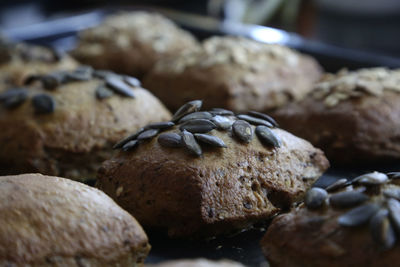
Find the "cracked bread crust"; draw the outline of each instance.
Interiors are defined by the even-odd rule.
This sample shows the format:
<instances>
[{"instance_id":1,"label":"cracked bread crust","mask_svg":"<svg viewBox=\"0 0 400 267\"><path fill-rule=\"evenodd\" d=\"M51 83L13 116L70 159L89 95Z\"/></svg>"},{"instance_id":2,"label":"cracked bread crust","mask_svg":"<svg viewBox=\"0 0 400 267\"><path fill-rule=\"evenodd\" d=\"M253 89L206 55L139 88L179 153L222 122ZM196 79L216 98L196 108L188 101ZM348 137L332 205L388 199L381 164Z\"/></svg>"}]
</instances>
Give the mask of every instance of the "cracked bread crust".
<instances>
[{"instance_id":1,"label":"cracked bread crust","mask_svg":"<svg viewBox=\"0 0 400 267\"><path fill-rule=\"evenodd\" d=\"M61 85L55 90L51 91L43 89L41 85L35 84L28 88L28 94L32 96L42 93L52 96L55 101L56 105L54 112L49 114L35 114L34 108L30 100L26 100L22 105L12 109L6 109L0 106L0 143L2 148L0 152L0 165L2 174L15 174L27 172L38 172L51 175L57 175L79 180L93 179L101 162L113 155L112 145L129 133L149 123L170 119L171 115L157 98L143 88L132 88L135 93L136 99L114 95L106 99L98 100L95 95L96 88L103 84L102 80L94 78L88 81L76 81Z\"/></svg>"},{"instance_id":2,"label":"cracked bread crust","mask_svg":"<svg viewBox=\"0 0 400 267\"><path fill-rule=\"evenodd\" d=\"M223 149L204 148L203 157L195 158L182 149L162 147L155 138L141 144L131 152L121 152L104 163L98 174L97 186L138 219L144 227L167 231L170 237L198 238L209 237L251 227L254 223L266 221L281 210L289 207L294 202L300 199L311 184L328 168L329 164L322 151L314 148L307 142L279 129L271 129L282 141L282 146L278 148L267 148L255 138L247 145L239 142L227 134L216 130L212 131L213 135L220 138L228 147ZM175 125L169 132L179 131Z\"/></svg>"},{"instance_id":3,"label":"cracked bread crust","mask_svg":"<svg viewBox=\"0 0 400 267\"><path fill-rule=\"evenodd\" d=\"M2 216L0 218L0 266L127 266L126 263L130 266L141 266L150 249L147 237L142 228L133 217L116 205L114 201L98 190L82 184L59 177L44 176L40 174L25 174L16 176L6 176L0 177L0 208Z\"/></svg>"},{"instance_id":4,"label":"cracked bread crust","mask_svg":"<svg viewBox=\"0 0 400 267\"><path fill-rule=\"evenodd\" d=\"M399 71L390 71L382 69L367 69L347 74L343 73L328 77L328 81L324 81L316 85L316 91L298 103L292 103L287 106L277 110L273 114L282 127L307 140L317 147L323 149L329 159L336 164L363 164L371 162L383 162L388 160L393 161L400 158L400 129L399 125L400 117L400 94L398 85L390 87L384 84L392 84L398 75ZM345 97L337 99L339 90ZM383 79L377 77L387 77ZM358 81L357 77L362 77Z\"/></svg>"},{"instance_id":5,"label":"cracked bread crust","mask_svg":"<svg viewBox=\"0 0 400 267\"><path fill-rule=\"evenodd\" d=\"M110 16L99 26L84 31L80 33L80 41L77 48L71 54L82 63L87 64L100 69L110 69L117 72L132 75L140 78L151 69L155 62L164 57L173 56L180 53L185 49L197 45L197 41L190 33L178 28L172 21L160 15L144 12L127 12Z\"/></svg>"},{"instance_id":6,"label":"cracked bread crust","mask_svg":"<svg viewBox=\"0 0 400 267\"><path fill-rule=\"evenodd\" d=\"M234 37L213 37L204 41L201 47L196 47L187 50L176 57L160 60L144 79L144 86L150 90L164 102L169 109L175 110L185 102L195 99L204 99L205 108L221 107L237 111L251 110L264 111L281 106L294 100L302 99L311 89L314 82L318 80L321 74L321 68L315 60L308 56L301 54L283 46L260 43L249 39Z\"/></svg>"}]
</instances>

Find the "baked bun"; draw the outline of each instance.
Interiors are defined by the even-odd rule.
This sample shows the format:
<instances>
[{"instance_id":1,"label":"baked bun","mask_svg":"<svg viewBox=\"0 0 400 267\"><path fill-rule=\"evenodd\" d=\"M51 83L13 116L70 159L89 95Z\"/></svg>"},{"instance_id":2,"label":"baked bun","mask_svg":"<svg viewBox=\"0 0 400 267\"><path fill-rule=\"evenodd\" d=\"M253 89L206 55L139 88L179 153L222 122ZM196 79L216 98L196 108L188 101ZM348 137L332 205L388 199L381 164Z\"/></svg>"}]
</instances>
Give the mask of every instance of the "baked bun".
<instances>
[{"instance_id":1,"label":"baked bun","mask_svg":"<svg viewBox=\"0 0 400 267\"><path fill-rule=\"evenodd\" d=\"M274 115L282 126L297 135L309 141L314 145L324 150L330 160L338 164L349 164L377 162L400 159L400 70L390 70L383 68L374 68L355 71L342 71L335 75L329 74L319 83L315 85L314 91L302 101L291 104L278 110Z\"/></svg>"},{"instance_id":2,"label":"baked bun","mask_svg":"<svg viewBox=\"0 0 400 267\"><path fill-rule=\"evenodd\" d=\"M156 264L147 264L144 266L149 267L244 267L244 265L240 263L229 260L222 260L216 261L200 258L198 259L190 259L172 260L163 262Z\"/></svg>"},{"instance_id":3,"label":"baked bun","mask_svg":"<svg viewBox=\"0 0 400 267\"><path fill-rule=\"evenodd\" d=\"M168 119L172 117L159 100L146 90L140 87L138 80L132 77L119 75L104 71L94 71L88 67L79 67L73 72L59 72L28 77L27 88L12 88L0 94L0 168L1 172L7 174L15 174L29 172L38 172L50 175L56 175L78 180L83 180L94 177L100 163L112 155L112 145L127 134L149 123Z\"/></svg>"},{"instance_id":4,"label":"baked bun","mask_svg":"<svg viewBox=\"0 0 400 267\"><path fill-rule=\"evenodd\" d=\"M172 21L158 14L137 11L135 12L127 12L114 15L107 17L103 23L96 27L82 31L79 35L80 39L77 48L71 53L75 58L81 62L101 69L110 69L114 71L131 75L141 78L147 72L151 69L155 62L164 57L173 56L181 53L184 49L197 45L195 38L188 32L178 28Z\"/></svg>"},{"instance_id":5,"label":"baked bun","mask_svg":"<svg viewBox=\"0 0 400 267\"><path fill-rule=\"evenodd\" d=\"M261 242L262 250L272 266L305 266L309 267L324 266L328 267L339 266L347 267L354 266L394 266L398 260L400 249L398 243L400 224L400 172L386 174L374 172L357 177L351 181L341 179L330 185L326 189L314 188L307 193L304 204L287 214L280 215L274 219Z\"/></svg>"},{"instance_id":6,"label":"baked bun","mask_svg":"<svg viewBox=\"0 0 400 267\"><path fill-rule=\"evenodd\" d=\"M307 142L294 136L287 132L276 127L274 120L267 115L253 112L252 116L243 114L235 116L231 111L221 109L199 112L202 102L197 100L185 104L173 116L172 121L151 125L116 144L115 148L122 148L121 152L103 164L99 171L97 186L138 219L142 226L168 232L168 236L190 238L209 237L251 227L255 223L265 221L301 198L312 183L327 169L329 164L321 150L315 148Z\"/></svg>"},{"instance_id":7,"label":"baked bun","mask_svg":"<svg viewBox=\"0 0 400 267\"><path fill-rule=\"evenodd\" d=\"M146 234L136 220L102 192L80 183L57 177L45 176L39 174L25 174L16 176L0 176L0 266L141 266L150 249Z\"/></svg>"},{"instance_id":8,"label":"baked bun","mask_svg":"<svg viewBox=\"0 0 400 267\"><path fill-rule=\"evenodd\" d=\"M167 58L158 62L149 74L144 78L144 85L165 103L169 109L174 110L187 101L202 98L205 102L205 108L221 107L238 111L245 111L251 109L262 112L274 108L279 107L292 101L302 99L311 89L313 83L321 76L321 68L315 60L310 57L299 53L286 47L278 45L261 43L248 39L237 37L211 37L203 42L201 47L194 47L172 58Z\"/></svg>"},{"instance_id":9,"label":"baked bun","mask_svg":"<svg viewBox=\"0 0 400 267\"><path fill-rule=\"evenodd\" d=\"M76 61L67 55L51 48L23 43L14 43L4 40L0 40L0 92L10 86L21 86L26 77L37 74L42 74L53 71L62 70L74 70L78 65Z\"/></svg>"}]
</instances>

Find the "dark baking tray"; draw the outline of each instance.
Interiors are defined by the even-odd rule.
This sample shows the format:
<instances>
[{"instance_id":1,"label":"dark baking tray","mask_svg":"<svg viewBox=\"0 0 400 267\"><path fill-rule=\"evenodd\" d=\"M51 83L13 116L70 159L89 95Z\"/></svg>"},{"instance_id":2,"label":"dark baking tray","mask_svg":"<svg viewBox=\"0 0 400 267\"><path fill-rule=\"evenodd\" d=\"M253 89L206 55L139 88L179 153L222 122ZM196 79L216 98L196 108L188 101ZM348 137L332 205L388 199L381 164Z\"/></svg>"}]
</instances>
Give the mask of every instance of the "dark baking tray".
<instances>
[{"instance_id":1,"label":"dark baking tray","mask_svg":"<svg viewBox=\"0 0 400 267\"><path fill-rule=\"evenodd\" d=\"M290 46L315 57L327 71L336 71L344 67L351 69L377 66L400 67L400 59L358 51L336 47L305 39L295 34L261 26L223 23L207 18L185 14L169 10L162 10L156 9L174 20L180 25L193 33L200 39L213 35L233 34L250 37L260 41L275 42ZM160 233L148 232L152 249L146 262L151 263L174 259L187 258L197 258L220 259L225 258L238 261L248 266L264 267L269 266L262 254L259 243L268 225L268 221L258 226L253 229L230 236L220 237L209 240L173 240ZM79 14L18 28L2 30L3 34L16 41L24 41L53 47L63 50L69 50L74 47L78 31L97 24L108 14L115 12L119 8L103 8ZM397 164L393 164L361 166L349 169L336 167L331 167L314 185L323 187L340 177L353 178L360 174L375 170L384 172L393 171L398 171Z\"/></svg>"}]
</instances>

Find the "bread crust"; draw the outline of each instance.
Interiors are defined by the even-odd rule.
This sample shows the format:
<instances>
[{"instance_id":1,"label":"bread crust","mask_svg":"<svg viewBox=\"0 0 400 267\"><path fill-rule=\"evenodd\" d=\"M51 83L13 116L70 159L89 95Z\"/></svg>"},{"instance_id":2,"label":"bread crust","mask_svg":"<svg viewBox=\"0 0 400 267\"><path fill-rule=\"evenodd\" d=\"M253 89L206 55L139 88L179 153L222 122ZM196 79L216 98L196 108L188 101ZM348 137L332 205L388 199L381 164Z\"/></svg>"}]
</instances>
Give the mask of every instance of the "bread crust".
<instances>
[{"instance_id":1,"label":"bread crust","mask_svg":"<svg viewBox=\"0 0 400 267\"><path fill-rule=\"evenodd\" d=\"M391 266L397 261L399 250L398 244L394 244L392 248L385 248L374 240L372 232L377 230L375 227L372 231L371 219L362 225L354 226L344 226L340 224L338 219L355 207L341 208L332 208L332 203L329 207L325 204L318 209L312 209L306 208L303 204L298 207L289 213L280 215L273 220L261 242L261 246L264 254L272 266L299 267L310 267L325 266L329 267L338 266L350 267L351 266L382 266L386 267ZM359 188L354 190L368 194L373 193L366 202L359 205L374 203L379 205L378 212L387 209L385 200L390 199L384 192L384 189L391 188L393 189L392 185L385 184L380 189L377 185L368 187L364 190ZM392 183L398 185L399 181L393 179ZM353 191L351 187L346 191ZM393 228L393 222L390 218L391 224ZM387 225L384 229L388 229Z\"/></svg>"},{"instance_id":2,"label":"bread crust","mask_svg":"<svg viewBox=\"0 0 400 267\"><path fill-rule=\"evenodd\" d=\"M67 179L36 174L25 174L16 176L0 176L0 208L2 216L0 216L0 266L121 266L127 264L134 266L141 265L148 253L150 248L146 234L134 218L115 204L112 200L99 190L87 186Z\"/></svg>"},{"instance_id":3,"label":"bread crust","mask_svg":"<svg viewBox=\"0 0 400 267\"><path fill-rule=\"evenodd\" d=\"M336 90L333 88L350 88L348 93L343 92L344 100L335 100L333 93L323 98L318 98L311 94L302 101L290 104L272 113L282 127L307 140L317 147L323 149L329 159L333 162L339 164L363 164L373 162L384 162L388 160L395 160L400 158L400 129L399 125L400 117L400 86L399 91L392 89L384 89L378 94L374 94L355 89L358 83L364 82L375 89L377 82L373 76L384 71L388 77L399 74L382 69L368 69L355 72L347 72L330 77L316 85L315 95L323 90L318 88L327 83L328 90ZM358 74L358 78L350 81L343 78L350 78ZM381 87L386 78L377 84ZM346 96L355 92L360 95ZM359 77L364 72L367 77ZM330 106L329 101L336 104Z\"/></svg>"},{"instance_id":4,"label":"bread crust","mask_svg":"<svg viewBox=\"0 0 400 267\"><path fill-rule=\"evenodd\" d=\"M213 37L204 41L201 47L194 47L175 57L161 60L155 66L146 76L144 80L144 85L165 103L170 110L175 110L185 102L196 99L204 99L206 108L221 107L237 111L254 110L264 112L273 108L279 107L292 101L302 99L311 89L313 83L321 76L321 68L315 60L308 56L300 54L288 48L277 45L265 44L243 38L233 37Z\"/></svg>"},{"instance_id":5,"label":"bread crust","mask_svg":"<svg viewBox=\"0 0 400 267\"><path fill-rule=\"evenodd\" d=\"M111 159L104 162L98 174L97 186L138 219L144 227L167 231L169 236L190 238L209 237L251 227L254 223L267 220L281 210L289 207L294 202L300 199L311 184L330 165L321 151L314 148L307 142L279 129L272 129L273 133L283 141L280 148L265 147L255 138L247 145L232 138L232 133L214 130L210 133L224 141L227 148L204 148L202 157L194 157L182 149L176 148L167 148L159 144L156 138L141 144L131 152L121 152ZM175 125L169 132L179 132Z\"/></svg>"},{"instance_id":6,"label":"bread crust","mask_svg":"<svg viewBox=\"0 0 400 267\"><path fill-rule=\"evenodd\" d=\"M155 62L164 57L173 56L180 53L186 48L197 45L195 38L188 32L178 28L174 23L161 15L138 11L136 12L127 12L109 16L101 25L81 32L80 35L80 41L77 47L72 53L75 58L82 63L87 64L99 69L110 69L119 73L123 73L135 76L140 78L151 69Z\"/></svg>"},{"instance_id":7,"label":"bread crust","mask_svg":"<svg viewBox=\"0 0 400 267\"><path fill-rule=\"evenodd\" d=\"M157 98L145 89L137 87L133 89L136 99L114 95L106 99L98 100L95 95L96 89L104 83L101 79L94 78L87 81L77 81L64 84L53 91L45 90L41 84L34 84L28 89L29 97L42 93L52 96L56 104L54 112L49 114L36 114L31 101L27 99L22 105L9 110L1 107L0 118L0 143L2 147L0 154L0 164L3 174L16 174L26 172L39 172L51 175L59 175L78 180L93 179L101 162L113 155L112 145L129 133L149 123L169 119L171 115Z\"/></svg>"}]
</instances>

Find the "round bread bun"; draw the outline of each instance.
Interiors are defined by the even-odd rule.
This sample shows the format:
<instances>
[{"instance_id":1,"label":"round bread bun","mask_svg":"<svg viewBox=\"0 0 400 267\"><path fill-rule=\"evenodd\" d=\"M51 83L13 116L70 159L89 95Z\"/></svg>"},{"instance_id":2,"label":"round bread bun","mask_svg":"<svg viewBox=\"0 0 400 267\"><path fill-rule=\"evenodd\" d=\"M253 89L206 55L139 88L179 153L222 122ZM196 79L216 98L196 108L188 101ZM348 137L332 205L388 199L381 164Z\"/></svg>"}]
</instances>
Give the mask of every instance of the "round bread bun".
<instances>
[{"instance_id":1,"label":"round bread bun","mask_svg":"<svg viewBox=\"0 0 400 267\"><path fill-rule=\"evenodd\" d=\"M299 201L314 181L328 168L329 164L322 151L313 147L310 143L294 136L273 124L273 119L264 114L255 113L271 122L258 118L257 122L267 124L256 126L240 119L257 118L244 114L235 116L231 111L221 109L197 112L200 108L202 101L193 101L186 104L175 113L172 120L176 123L168 122L158 125L158 129L153 125L119 142L118 146L122 151L104 163L99 170L97 186L138 219L142 226L167 232L170 237L196 238L211 237L249 228L256 223L264 222L282 210L289 208L293 202ZM195 119L202 116L208 116L208 119ZM222 122L227 122L226 128Z\"/></svg>"},{"instance_id":2,"label":"round bread bun","mask_svg":"<svg viewBox=\"0 0 400 267\"><path fill-rule=\"evenodd\" d=\"M145 89L141 88L138 80L132 77L118 75L107 71L95 71L88 67L80 67L70 72L64 71L28 77L26 88L12 88L0 94L0 147L0 172L7 174L16 174L30 172L39 172L44 174L60 176L78 180L83 180L94 178L99 165L113 154L112 145L129 133L137 130L146 124L169 119L171 115L157 98Z\"/></svg>"},{"instance_id":3,"label":"round bread bun","mask_svg":"<svg viewBox=\"0 0 400 267\"><path fill-rule=\"evenodd\" d=\"M263 43L240 37L224 36L226 37L212 37L204 41L200 47L193 47L176 56L160 60L144 79L144 85L165 103L170 110L175 110L187 101L198 99L204 99L205 108L221 107L236 111L254 110L264 112L301 99L312 89L312 84L320 78L322 69L316 61L312 58L280 45Z\"/></svg>"},{"instance_id":4,"label":"round bread bun","mask_svg":"<svg viewBox=\"0 0 400 267\"><path fill-rule=\"evenodd\" d=\"M140 78L152 68L155 62L165 57L174 56L180 53L188 47L197 46L197 41L190 33L178 28L172 21L158 14L139 11L133 12L124 12L107 17L103 23L96 27L82 31L79 35L80 40L77 47L71 54L79 61L100 69L110 69L116 72L128 74Z\"/></svg>"},{"instance_id":5,"label":"round bread bun","mask_svg":"<svg viewBox=\"0 0 400 267\"><path fill-rule=\"evenodd\" d=\"M142 264L150 249L146 234L136 220L102 192L86 185L63 178L46 176L39 174L25 174L16 176L0 176L0 266L96 266L138 266Z\"/></svg>"},{"instance_id":6,"label":"round bread bun","mask_svg":"<svg viewBox=\"0 0 400 267\"><path fill-rule=\"evenodd\" d=\"M72 70L79 66L77 62L69 56L63 53L57 51L49 47L46 47L23 43L14 43L4 40L0 40L0 92L6 89L7 87L12 85L17 86L21 86L26 78L31 75L48 73L48 72L60 70Z\"/></svg>"},{"instance_id":7,"label":"round bread bun","mask_svg":"<svg viewBox=\"0 0 400 267\"><path fill-rule=\"evenodd\" d=\"M329 73L318 83L310 94L300 102L290 104L276 111L272 114L284 128L307 140L324 151L329 159L335 164L348 165L377 163L400 160L400 69L392 70L381 68L373 68L354 71L344 70L334 75Z\"/></svg>"},{"instance_id":8,"label":"round bread bun","mask_svg":"<svg viewBox=\"0 0 400 267\"><path fill-rule=\"evenodd\" d=\"M272 266L283 267L301 266L314 267L321 266L332 267L341 266L345 267L358 266L374 267L379 266L396 266L400 250L399 244L400 234L400 172L386 174L377 172L372 172L357 177L351 180L341 179L336 181L325 188L313 188L306 194L305 203L288 213L277 216L270 225L261 243L264 254Z\"/></svg>"}]
</instances>

